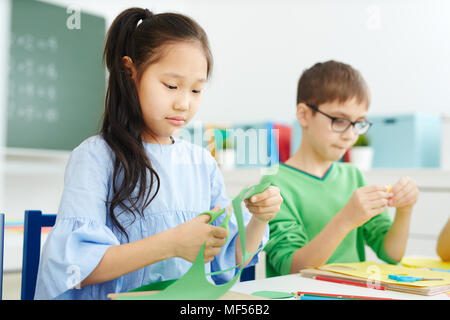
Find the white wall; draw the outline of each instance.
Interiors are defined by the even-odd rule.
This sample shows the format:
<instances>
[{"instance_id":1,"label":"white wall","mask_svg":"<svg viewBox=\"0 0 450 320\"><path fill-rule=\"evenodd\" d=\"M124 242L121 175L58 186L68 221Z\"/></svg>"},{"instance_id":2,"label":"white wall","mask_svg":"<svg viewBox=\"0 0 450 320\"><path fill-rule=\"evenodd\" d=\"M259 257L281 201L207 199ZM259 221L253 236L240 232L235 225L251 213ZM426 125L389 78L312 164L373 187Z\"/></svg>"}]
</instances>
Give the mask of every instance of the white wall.
<instances>
[{"instance_id":1,"label":"white wall","mask_svg":"<svg viewBox=\"0 0 450 320\"><path fill-rule=\"evenodd\" d=\"M201 24L209 35L215 61L213 77L205 94L205 99L196 119L206 122L230 122L274 120L284 122L292 122L295 106L297 81L302 71L318 61L334 59L349 63L361 71L369 84L373 95L371 113L399 113L425 110L438 113L450 110L450 46L450 2L443 0L397 0L297 1L254 0L240 1L199 0L155 1L87 1L74 1L52 0L51 2L65 5L77 3L88 11L104 15L109 23L123 9L133 6L142 6L159 13L163 11L177 11L191 16Z\"/></svg>"}]
</instances>

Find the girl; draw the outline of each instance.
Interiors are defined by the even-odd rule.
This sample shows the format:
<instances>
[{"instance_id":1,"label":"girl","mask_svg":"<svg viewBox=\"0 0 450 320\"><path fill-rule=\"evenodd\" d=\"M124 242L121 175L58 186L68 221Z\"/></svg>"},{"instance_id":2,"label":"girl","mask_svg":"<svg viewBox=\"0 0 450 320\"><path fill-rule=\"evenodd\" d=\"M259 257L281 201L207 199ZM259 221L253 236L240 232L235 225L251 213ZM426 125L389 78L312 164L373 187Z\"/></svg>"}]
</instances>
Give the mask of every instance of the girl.
<instances>
[{"instance_id":1,"label":"girl","mask_svg":"<svg viewBox=\"0 0 450 320\"><path fill-rule=\"evenodd\" d=\"M181 14L167 13L154 15L146 9L132 8L121 13L112 24L107 36L104 57L110 76L107 90L103 125L100 134L87 139L72 152L66 169L65 184L56 223L44 245L38 273L35 299L105 299L109 293L126 291L149 283L179 278L187 271L196 257L201 246L205 243L205 273L226 269L242 262L236 220L231 220L228 242L226 229L219 227L224 215L214 221L214 225L208 225L209 217L198 213L227 206L231 202L227 199L222 175L214 159L206 150L173 137L174 132L188 123L197 111L205 83L211 74L212 59L206 34L196 22ZM253 252L268 239L268 223L278 211L282 200L278 188L271 187L256 196L247 206L252 215L245 213L247 244L247 252ZM213 277L216 283L226 282L234 276L234 270ZM250 263L257 263L255 257Z\"/></svg>"}]
</instances>

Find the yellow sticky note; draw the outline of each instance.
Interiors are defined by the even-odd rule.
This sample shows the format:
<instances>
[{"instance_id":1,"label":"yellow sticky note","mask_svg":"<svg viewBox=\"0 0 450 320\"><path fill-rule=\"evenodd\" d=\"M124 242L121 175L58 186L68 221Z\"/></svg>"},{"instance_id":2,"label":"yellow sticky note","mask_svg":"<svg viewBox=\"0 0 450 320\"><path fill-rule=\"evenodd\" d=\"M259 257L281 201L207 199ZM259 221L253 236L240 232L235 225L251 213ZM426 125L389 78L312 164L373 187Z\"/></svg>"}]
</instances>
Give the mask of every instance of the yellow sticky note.
<instances>
[{"instance_id":1,"label":"yellow sticky note","mask_svg":"<svg viewBox=\"0 0 450 320\"><path fill-rule=\"evenodd\" d=\"M392 190L392 186L391 185L387 185L387 193L388 193Z\"/></svg>"}]
</instances>

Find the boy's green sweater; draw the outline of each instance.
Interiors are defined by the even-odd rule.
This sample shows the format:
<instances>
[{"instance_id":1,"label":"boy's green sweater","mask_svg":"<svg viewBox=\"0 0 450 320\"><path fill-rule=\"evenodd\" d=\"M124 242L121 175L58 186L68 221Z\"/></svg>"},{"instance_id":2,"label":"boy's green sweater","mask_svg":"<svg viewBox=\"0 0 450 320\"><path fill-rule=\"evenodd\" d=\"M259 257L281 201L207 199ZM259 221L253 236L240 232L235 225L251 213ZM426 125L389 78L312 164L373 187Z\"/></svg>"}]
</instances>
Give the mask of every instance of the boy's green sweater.
<instances>
[{"instance_id":1,"label":"boy's green sweater","mask_svg":"<svg viewBox=\"0 0 450 320\"><path fill-rule=\"evenodd\" d=\"M279 187L283 201L281 208L274 219L270 221L270 241L265 245L266 257L266 271L267 277L289 274L294 252L308 243L323 230L330 221L347 203L356 189L366 185L365 180L360 171L350 163L334 162L324 177L319 178L297 169L281 163L271 168L277 173L263 176L262 182L270 182L274 185ZM392 223L386 210L358 228L351 230L339 245L326 263L337 263L365 261L365 244L372 248L379 258L389 263L398 263L389 257L384 248L384 238Z\"/></svg>"}]
</instances>

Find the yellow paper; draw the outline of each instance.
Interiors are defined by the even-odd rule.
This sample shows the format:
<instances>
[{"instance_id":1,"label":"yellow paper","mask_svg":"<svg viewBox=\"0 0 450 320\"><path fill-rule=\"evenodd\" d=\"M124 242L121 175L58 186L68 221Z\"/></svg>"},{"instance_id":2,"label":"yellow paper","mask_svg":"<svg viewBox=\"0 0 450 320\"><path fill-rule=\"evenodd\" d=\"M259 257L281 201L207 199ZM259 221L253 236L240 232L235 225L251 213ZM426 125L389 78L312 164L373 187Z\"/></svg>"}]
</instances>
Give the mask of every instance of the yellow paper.
<instances>
[{"instance_id":1,"label":"yellow paper","mask_svg":"<svg viewBox=\"0 0 450 320\"><path fill-rule=\"evenodd\" d=\"M434 268L441 269L450 270L450 262L444 262L439 259L435 258L413 258L406 257L401 260L401 264L406 267L421 268Z\"/></svg>"},{"instance_id":2,"label":"yellow paper","mask_svg":"<svg viewBox=\"0 0 450 320\"><path fill-rule=\"evenodd\" d=\"M400 285L419 287L430 287L435 286L450 285L450 273L446 272L442 272L432 271L424 269L412 268L396 265L385 264L365 261L367 262L353 263L340 263L330 264L317 268L319 269L361 278L373 281L380 281L380 283L386 283ZM401 282L394 280L388 278L388 274L403 275L426 278L439 278L444 280L432 281Z\"/></svg>"}]
</instances>

